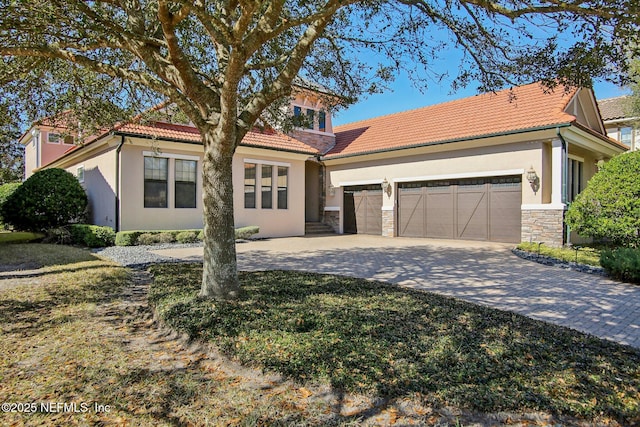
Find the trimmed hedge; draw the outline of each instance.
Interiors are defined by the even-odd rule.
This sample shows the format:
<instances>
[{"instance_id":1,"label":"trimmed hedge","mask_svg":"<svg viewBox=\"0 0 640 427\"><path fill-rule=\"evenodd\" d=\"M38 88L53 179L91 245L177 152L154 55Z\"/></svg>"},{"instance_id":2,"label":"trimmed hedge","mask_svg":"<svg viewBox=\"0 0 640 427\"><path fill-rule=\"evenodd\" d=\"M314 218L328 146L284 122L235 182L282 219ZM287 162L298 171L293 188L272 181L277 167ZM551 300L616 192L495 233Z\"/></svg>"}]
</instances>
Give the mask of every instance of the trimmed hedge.
<instances>
[{"instance_id":1,"label":"trimmed hedge","mask_svg":"<svg viewBox=\"0 0 640 427\"><path fill-rule=\"evenodd\" d=\"M68 227L71 235L72 243L84 245L91 248L113 246L115 242L116 234L112 227L83 224L73 224Z\"/></svg>"},{"instance_id":2,"label":"trimmed hedge","mask_svg":"<svg viewBox=\"0 0 640 427\"><path fill-rule=\"evenodd\" d=\"M608 275L616 279L632 283L640 283L640 249L634 248L618 248L614 249L606 249L601 252L601 257L600 264L604 268Z\"/></svg>"},{"instance_id":3,"label":"trimmed hedge","mask_svg":"<svg viewBox=\"0 0 640 427\"><path fill-rule=\"evenodd\" d=\"M148 245L158 243L170 243L174 242L185 243L191 243L204 240L203 230L194 229L196 230L147 230L121 231L115 234L115 245L122 246ZM235 238L238 240L244 240L259 232L259 226L248 226L235 229Z\"/></svg>"}]
</instances>

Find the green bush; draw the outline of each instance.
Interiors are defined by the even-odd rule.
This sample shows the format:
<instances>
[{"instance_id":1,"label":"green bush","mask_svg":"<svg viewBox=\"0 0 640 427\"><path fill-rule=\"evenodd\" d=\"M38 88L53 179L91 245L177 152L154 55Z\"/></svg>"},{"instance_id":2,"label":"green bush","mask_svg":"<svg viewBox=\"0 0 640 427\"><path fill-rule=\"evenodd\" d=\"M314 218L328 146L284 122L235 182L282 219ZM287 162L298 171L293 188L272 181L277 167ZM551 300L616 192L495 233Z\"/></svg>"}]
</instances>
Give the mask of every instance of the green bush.
<instances>
[{"instance_id":1,"label":"green bush","mask_svg":"<svg viewBox=\"0 0 640 427\"><path fill-rule=\"evenodd\" d=\"M82 187L73 175L61 169L54 169L40 170L29 178L12 193L1 207L0 214L6 223L18 230L35 231L42 231L76 222L81 222L86 214L87 202L87 197Z\"/></svg>"},{"instance_id":2,"label":"green bush","mask_svg":"<svg viewBox=\"0 0 640 427\"><path fill-rule=\"evenodd\" d=\"M640 283L640 249L634 248L619 248L615 249L606 249L601 252L601 265L611 277L624 281L634 283Z\"/></svg>"},{"instance_id":3,"label":"green bush","mask_svg":"<svg viewBox=\"0 0 640 427\"><path fill-rule=\"evenodd\" d=\"M259 233L259 227L257 226L245 226L247 227L243 227L236 229L235 230L235 238L238 239L247 239L249 238L253 235Z\"/></svg>"},{"instance_id":4,"label":"green bush","mask_svg":"<svg viewBox=\"0 0 640 427\"><path fill-rule=\"evenodd\" d=\"M566 215L566 222L575 231L582 236L591 237L600 241L606 241L616 246L625 246L636 247L640 246L640 173L640 151L635 151L618 155L605 164L600 171L594 175L583 192L571 204Z\"/></svg>"},{"instance_id":5,"label":"green bush","mask_svg":"<svg viewBox=\"0 0 640 427\"><path fill-rule=\"evenodd\" d=\"M183 231L178 233L177 233L175 237L176 241L180 243L193 243L197 241L198 241L198 237L195 231Z\"/></svg>"},{"instance_id":6,"label":"green bush","mask_svg":"<svg viewBox=\"0 0 640 427\"><path fill-rule=\"evenodd\" d=\"M133 246L137 244L137 240L140 235L143 234L143 231L121 231L117 233L116 232L115 245L120 246Z\"/></svg>"},{"instance_id":7,"label":"green bush","mask_svg":"<svg viewBox=\"0 0 640 427\"><path fill-rule=\"evenodd\" d=\"M122 231L117 233L115 239L115 244L118 246L149 245L159 243L171 243L177 241L181 243L191 243L204 240L204 235L203 230L191 229L193 230L157 230L143 231L139 230L133 231ZM247 239L259 232L259 226L249 226L235 229L235 239Z\"/></svg>"},{"instance_id":8,"label":"green bush","mask_svg":"<svg viewBox=\"0 0 640 427\"><path fill-rule=\"evenodd\" d=\"M13 183L7 183L0 186L0 229L4 228L4 222L2 216L2 207L9 196L15 192L18 187L22 184L19 182L15 182Z\"/></svg>"},{"instance_id":9,"label":"green bush","mask_svg":"<svg viewBox=\"0 0 640 427\"><path fill-rule=\"evenodd\" d=\"M72 243L76 244L85 245L92 248L99 247L105 247L114 245L116 236L115 232L111 227L83 224L73 224L68 227L71 235Z\"/></svg>"},{"instance_id":10,"label":"green bush","mask_svg":"<svg viewBox=\"0 0 640 427\"><path fill-rule=\"evenodd\" d=\"M150 245L160 243L171 243L175 241L175 238L173 233L169 231L153 232L154 231L140 234L137 239L137 244L142 245Z\"/></svg>"}]
</instances>

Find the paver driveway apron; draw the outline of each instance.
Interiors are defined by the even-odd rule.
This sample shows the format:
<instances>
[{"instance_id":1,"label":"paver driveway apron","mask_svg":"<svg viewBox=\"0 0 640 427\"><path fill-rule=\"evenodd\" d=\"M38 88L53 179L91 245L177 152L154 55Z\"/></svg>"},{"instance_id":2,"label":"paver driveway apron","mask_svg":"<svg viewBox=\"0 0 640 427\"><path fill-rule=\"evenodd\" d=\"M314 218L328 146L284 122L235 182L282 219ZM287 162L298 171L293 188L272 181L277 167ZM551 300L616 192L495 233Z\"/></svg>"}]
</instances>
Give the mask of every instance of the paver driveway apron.
<instances>
[{"instance_id":1,"label":"paver driveway apron","mask_svg":"<svg viewBox=\"0 0 640 427\"><path fill-rule=\"evenodd\" d=\"M615 282L602 277L543 265L521 259L511 253L511 245L497 243L380 237L363 235L336 235L332 236L285 238L253 241L237 244L239 269L244 270L286 269L345 275L384 281L434 292L501 309L508 310L640 348L640 286ZM161 249L153 253L178 259L198 261L202 259L202 248Z\"/></svg>"}]
</instances>

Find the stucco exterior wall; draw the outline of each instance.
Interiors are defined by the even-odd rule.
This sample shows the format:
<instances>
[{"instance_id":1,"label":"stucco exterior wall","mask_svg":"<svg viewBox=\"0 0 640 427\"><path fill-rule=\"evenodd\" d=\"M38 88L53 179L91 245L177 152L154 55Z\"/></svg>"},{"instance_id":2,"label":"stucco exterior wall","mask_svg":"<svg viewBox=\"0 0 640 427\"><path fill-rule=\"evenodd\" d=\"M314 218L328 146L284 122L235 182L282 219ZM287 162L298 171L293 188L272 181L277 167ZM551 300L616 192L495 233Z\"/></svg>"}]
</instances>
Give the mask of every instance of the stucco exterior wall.
<instances>
[{"instance_id":1,"label":"stucco exterior wall","mask_svg":"<svg viewBox=\"0 0 640 427\"><path fill-rule=\"evenodd\" d=\"M245 147L239 147L235 153L233 167L235 225L238 227L256 225L260 227L260 232L256 237L269 237L302 236L305 232L305 162L306 156L292 153L279 153L267 150ZM288 209L278 209L275 203L272 209L261 209L261 192L258 187L256 191L256 208L244 208L244 163L268 164L275 166L289 166L288 185Z\"/></svg>"},{"instance_id":2,"label":"stucco exterior wall","mask_svg":"<svg viewBox=\"0 0 640 427\"><path fill-rule=\"evenodd\" d=\"M103 150L94 154L90 157L80 160L69 165L65 169L78 178L79 169L82 167L84 179L80 182L87 194L89 201L89 219L91 223L98 225L116 228L116 195L115 191L116 175L115 173L116 165L115 147L107 147Z\"/></svg>"},{"instance_id":3,"label":"stucco exterior wall","mask_svg":"<svg viewBox=\"0 0 640 427\"><path fill-rule=\"evenodd\" d=\"M494 146L435 152L430 153L428 149L423 153L409 156L358 162L347 164L327 166L327 186L332 185L336 188L345 186L381 183L385 178L392 184L399 182L432 180L452 178L503 175L522 175L532 166L540 175L543 168L543 142L526 142ZM523 204L542 204L542 191L534 192L523 175ZM342 192L337 190L333 196L327 191L327 207L342 207ZM392 194L383 196L383 207L392 207L396 198L396 185L392 185Z\"/></svg>"},{"instance_id":4,"label":"stucco exterior wall","mask_svg":"<svg viewBox=\"0 0 640 427\"><path fill-rule=\"evenodd\" d=\"M305 203L305 155L282 153L257 148L239 147L233 159L233 172L235 227L254 225L260 226L260 232L256 237L274 237L304 235ZM168 194L168 208L144 208L144 157L151 154L150 146L144 141L134 141L136 145L127 144L122 148L121 230L149 230L203 228L202 207L202 147L198 145L181 144L163 145L159 147L160 152L157 156L169 158ZM259 185L256 192L256 208L244 208L244 166L245 162L252 163L289 166L288 209L278 209L275 204L273 209L261 209ZM175 208L175 158L197 160L196 208Z\"/></svg>"}]
</instances>

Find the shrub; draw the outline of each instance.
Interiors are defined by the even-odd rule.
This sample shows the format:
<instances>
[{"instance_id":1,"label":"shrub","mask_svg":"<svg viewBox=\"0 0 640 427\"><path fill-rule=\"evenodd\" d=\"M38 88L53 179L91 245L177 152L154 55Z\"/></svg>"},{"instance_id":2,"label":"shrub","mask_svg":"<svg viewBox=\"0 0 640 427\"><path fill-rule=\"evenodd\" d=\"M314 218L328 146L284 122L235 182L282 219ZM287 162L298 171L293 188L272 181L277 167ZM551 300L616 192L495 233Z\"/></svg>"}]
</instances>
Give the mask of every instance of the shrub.
<instances>
[{"instance_id":1,"label":"shrub","mask_svg":"<svg viewBox=\"0 0 640 427\"><path fill-rule=\"evenodd\" d=\"M9 196L15 192L18 187L22 184L19 182L15 182L13 183L7 183L0 186L0 228L4 228L4 222L2 216L2 207Z\"/></svg>"},{"instance_id":2,"label":"shrub","mask_svg":"<svg viewBox=\"0 0 640 427\"><path fill-rule=\"evenodd\" d=\"M170 243L176 241L172 232L165 231L161 232L156 231L156 232L150 231L152 232L148 232L140 234L137 239L137 244L142 245L150 245L158 243Z\"/></svg>"},{"instance_id":3,"label":"shrub","mask_svg":"<svg viewBox=\"0 0 640 427\"><path fill-rule=\"evenodd\" d=\"M91 248L112 246L115 241L116 235L112 227L83 224L73 224L69 226L69 228L72 240L72 243L84 245Z\"/></svg>"},{"instance_id":4,"label":"shrub","mask_svg":"<svg viewBox=\"0 0 640 427\"><path fill-rule=\"evenodd\" d=\"M87 203L87 197L82 187L73 175L61 169L46 169L37 172L29 178L10 195L0 209L0 214L6 223L11 225L17 230L41 231L81 221L86 213Z\"/></svg>"},{"instance_id":5,"label":"shrub","mask_svg":"<svg viewBox=\"0 0 640 427\"><path fill-rule=\"evenodd\" d=\"M198 239L196 232L192 231L184 231L177 233L175 237L176 241L180 243L193 243L197 241Z\"/></svg>"},{"instance_id":6,"label":"shrub","mask_svg":"<svg viewBox=\"0 0 640 427\"><path fill-rule=\"evenodd\" d=\"M238 239L247 239L251 237L253 235L259 233L259 227L257 226L245 226L247 227L242 227L235 230L235 238Z\"/></svg>"},{"instance_id":7,"label":"shrub","mask_svg":"<svg viewBox=\"0 0 640 427\"><path fill-rule=\"evenodd\" d=\"M601 252L601 265L610 276L617 279L633 283L640 283L640 249L634 248L619 248L615 249L606 249Z\"/></svg>"},{"instance_id":8,"label":"shrub","mask_svg":"<svg viewBox=\"0 0 640 427\"><path fill-rule=\"evenodd\" d=\"M629 246L636 247L640 246L640 173L640 151L635 151L616 156L604 165L600 171L590 180L586 188L571 204L566 215L566 222L578 234L609 242L617 246Z\"/></svg>"},{"instance_id":9,"label":"shrub","mask_svg":"<svg viewBox=\"0 0 640 427\"><path fill-rule=\"evenodd\" d=\"M118 246L133 246L137 244L137 240L139 236L144 233L141 231L121 231L117 233L116 232L115 243Z\"/></svg>"},{"instance_id":10,"label":"shrub","mask_svg":"<svg viewBox=\"0 0 640 427\"><path fill-rule=\"evenodd\" d=\"M66 245L73 243L73 239L70 230L65 227L56 227L50 229L46 231L46 236L43 241L47 243Z\"/></svg>"}]
</instances>

